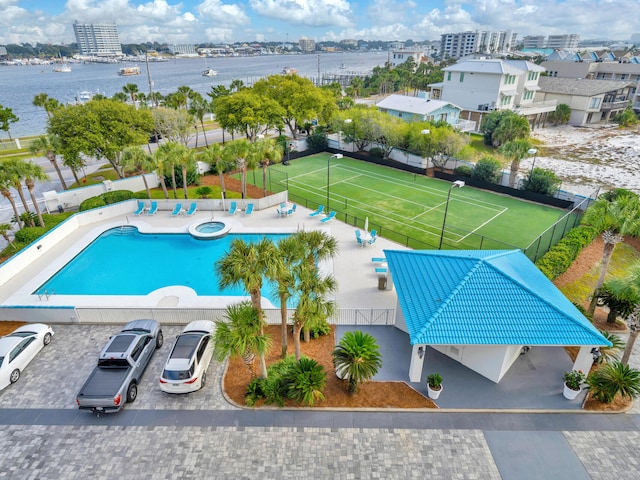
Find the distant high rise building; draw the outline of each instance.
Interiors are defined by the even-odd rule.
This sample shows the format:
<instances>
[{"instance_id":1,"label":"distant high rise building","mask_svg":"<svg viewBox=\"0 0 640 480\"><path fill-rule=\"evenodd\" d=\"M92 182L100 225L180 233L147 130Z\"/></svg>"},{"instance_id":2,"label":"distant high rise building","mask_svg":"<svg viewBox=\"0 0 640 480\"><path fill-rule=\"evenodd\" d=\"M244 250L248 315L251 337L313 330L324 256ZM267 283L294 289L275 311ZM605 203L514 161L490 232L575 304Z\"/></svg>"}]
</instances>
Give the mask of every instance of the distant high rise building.
<instances>
[{"instance_id":1,"label":"distant high rise building","mask_svg":"<svg viewBox=\"0 0 640 480\"><path fill-rule=\"evenodd\" d=\"M579 40L579 35L575 34L566 34L562 35L549 35L547 41L547 49L556 49L577 48Z\"/></svg>"},{"instance_id":2,"label":"distant high rise building","mask_svg":"<svg viewBox=\"0 0 640 480\"><path fill-rule=\"evenodd\" d=\"M316 44L315 40L307 38L308 37L301 37L298 42L299 48L304 52L312 52L316 50Z\"/></svg>"},{"instance_id":3,"label":"distant high rise building","mask_svg":"<svg viewBox=\"0 0 640 480\"><path fill-rule=\"evenodd\" d=\"M546 47L546 36L536 35L538 36L525 36L523 39L523 49L542 49Z\"/></svg>"},{"instance_id":4,"label":"distant high rise building","mask_svg":"<svg viewBox=\"0 0 640 480\"><path fill-rule=\"evenodd\" d=\"M77 21L73 25L73 27L80 55L93 56L123 56L122 50L118 34L116 24L82 24Z\"/></svg>"},{"instance_id":5,"label":"distant high rise building","mask_svg":"<svg viewBox=\"0 0 640 480\"><path fill-rule=\"evenodd\" d=\"M459 58L476 53L486 53L507 52L512 50L518 34L510 31L469 31L467 32L443 34L441 38L440 54L442 57Z\"/></svg>"}]
</instances>

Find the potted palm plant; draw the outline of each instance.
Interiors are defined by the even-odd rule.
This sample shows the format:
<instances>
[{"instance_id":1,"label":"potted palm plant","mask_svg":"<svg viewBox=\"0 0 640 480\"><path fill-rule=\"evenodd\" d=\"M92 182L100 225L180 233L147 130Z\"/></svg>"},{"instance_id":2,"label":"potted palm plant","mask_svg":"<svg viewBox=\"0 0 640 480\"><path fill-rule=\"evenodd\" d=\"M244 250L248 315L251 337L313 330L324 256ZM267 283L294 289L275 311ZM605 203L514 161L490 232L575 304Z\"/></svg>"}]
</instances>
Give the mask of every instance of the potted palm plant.
<instances>
[{"instance_id":1,"label":"potted palm plant","mask_svg":"<svg viewBox=\"0 0 640 480\"><path fill-rule=\"evenodd\" d=\"M433 373L427 376L427 389L429 398L433 399L437 399L442 391L442 376L437 373Z\"/></svg>"},{"instance_id":2,"label":"potted palm plant","mask_svg":"<svg viewBox=\"0 0 640 480\"><path fill-rule=\"evenodd\" d=\"M572 370L564 373L563 377L564 383L563 396L568 399L571 400L575 399L580 392L582 388L582 384L585 382L586 378L585 374L580 370Z\"/></svg>"}]
</instances>

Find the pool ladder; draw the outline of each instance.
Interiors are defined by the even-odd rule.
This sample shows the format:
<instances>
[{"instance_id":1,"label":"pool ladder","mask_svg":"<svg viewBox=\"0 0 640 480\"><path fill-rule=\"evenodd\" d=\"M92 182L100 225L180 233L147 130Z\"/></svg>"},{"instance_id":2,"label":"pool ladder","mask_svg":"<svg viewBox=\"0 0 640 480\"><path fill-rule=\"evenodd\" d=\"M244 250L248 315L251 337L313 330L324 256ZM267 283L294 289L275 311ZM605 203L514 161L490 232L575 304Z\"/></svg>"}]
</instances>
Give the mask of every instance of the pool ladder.
<instances>
[{"instance_id":1,"label":"pool ladder","mask_svg":"<svg viewBox=\"0 0 640 480\"><path fill-rule=\"evenodd\" d=\"M43 296L47 300L48 300L50 296L55 295L55 291L53 290L50 291L52 292L48 292L46 289L43 291L38 292L39 301L40 299L41 301Z\"/></svg>"}]
</instances>

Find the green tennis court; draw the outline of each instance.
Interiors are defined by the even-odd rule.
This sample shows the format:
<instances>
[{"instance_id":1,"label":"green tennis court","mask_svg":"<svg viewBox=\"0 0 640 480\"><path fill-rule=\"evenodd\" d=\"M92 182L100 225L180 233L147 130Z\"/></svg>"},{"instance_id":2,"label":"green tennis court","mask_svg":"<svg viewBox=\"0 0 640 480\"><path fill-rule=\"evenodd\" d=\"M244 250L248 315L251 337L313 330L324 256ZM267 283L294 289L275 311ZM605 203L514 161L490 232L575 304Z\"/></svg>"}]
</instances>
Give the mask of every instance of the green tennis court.
<instances>
[{"instance_id":1,"label":"green tennis court","mask_svg":"<svg viewBox=\"0 0 640 480\"><path fill-rule=\"evenodd\" d=\"M324 204L325 211L336 210L340 219L361 227L367 217L370 229L375 228L381 234L392 239L397 236L414 239L431 246L438 246L447 209L443 247L457 249L524 248L567 212L561 209L532 203L469 187L452 188L447 208L447 198L452 183L348 158L332 158L330 154L325 153L297 159L287 166L279 164L269 167L268 188L273 191L288 189L290 199L311 208ZM261 175L256 175L256 180L261 184Z\"/></svg>"}]
</instances>

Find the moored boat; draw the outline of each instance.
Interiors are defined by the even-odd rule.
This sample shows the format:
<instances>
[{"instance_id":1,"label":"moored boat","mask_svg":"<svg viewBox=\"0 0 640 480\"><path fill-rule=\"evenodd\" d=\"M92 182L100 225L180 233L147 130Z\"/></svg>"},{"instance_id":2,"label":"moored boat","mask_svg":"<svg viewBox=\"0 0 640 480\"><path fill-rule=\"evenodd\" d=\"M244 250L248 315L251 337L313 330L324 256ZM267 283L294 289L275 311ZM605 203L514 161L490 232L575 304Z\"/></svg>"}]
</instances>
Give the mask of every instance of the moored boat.
<instances>
[{"instance_id":1,"label":"moored boat","mask_svg":"<svg viewBox=\"0 0 640 480\"><path fill-rule=\"evenodd\" d=\"M203 71L202 75L204 76L213 77L211 76L215 76L219 73L217 71L211 68L207 68L207 69Z\"/></svg>"},{"instance_id":2,"label":"moored boat","mask_svg":"<svg viewBox=\"0 0 640 480\"><path fill-rule=\"evenodd\" d=\"M118 75L123 76L132 76L141 74L141 72L140 67L136 65L132 65L132 66L121 67L119 70Z\"/></svg>"}]
</instances>

